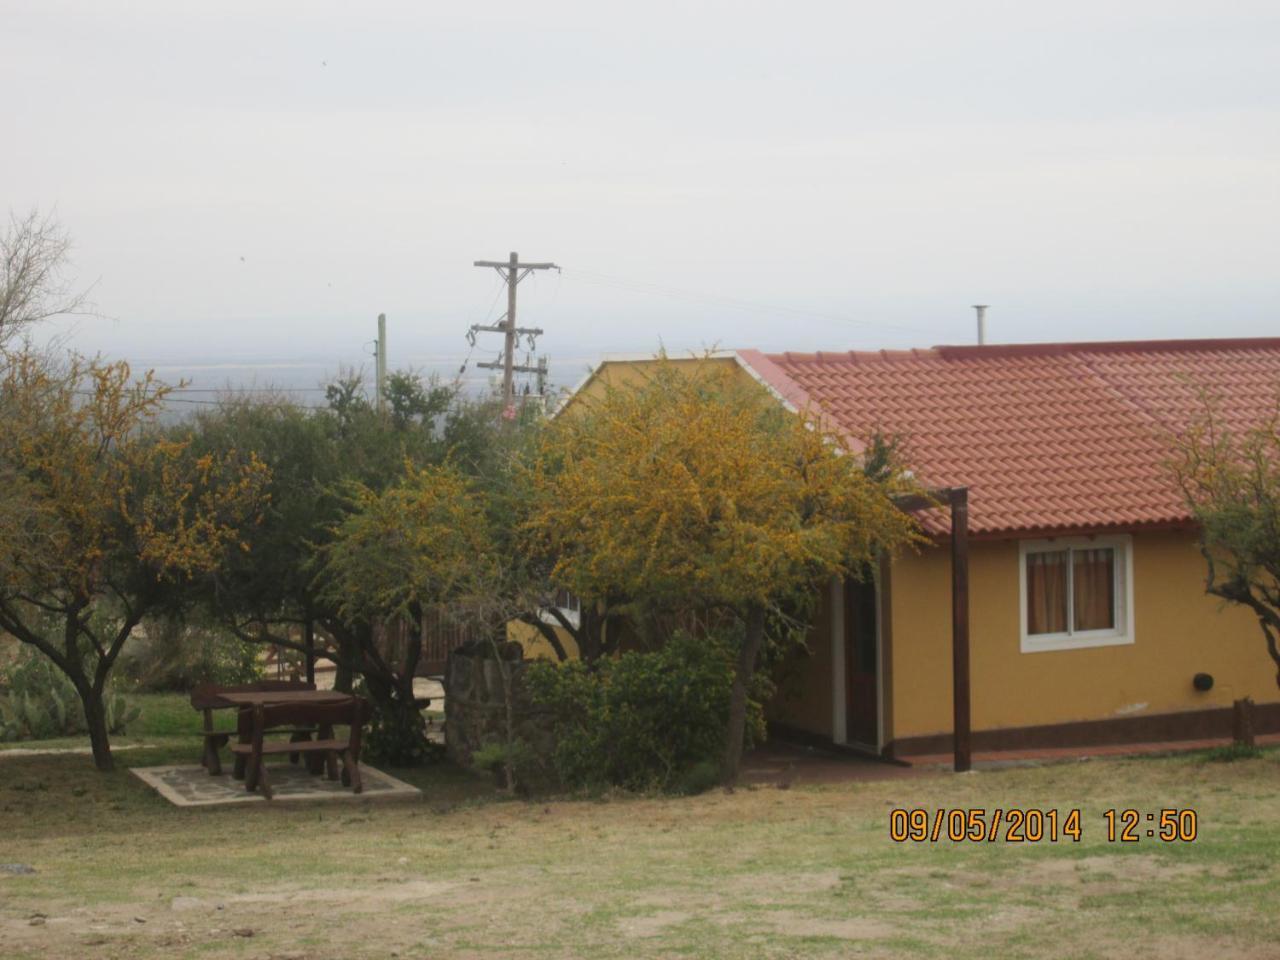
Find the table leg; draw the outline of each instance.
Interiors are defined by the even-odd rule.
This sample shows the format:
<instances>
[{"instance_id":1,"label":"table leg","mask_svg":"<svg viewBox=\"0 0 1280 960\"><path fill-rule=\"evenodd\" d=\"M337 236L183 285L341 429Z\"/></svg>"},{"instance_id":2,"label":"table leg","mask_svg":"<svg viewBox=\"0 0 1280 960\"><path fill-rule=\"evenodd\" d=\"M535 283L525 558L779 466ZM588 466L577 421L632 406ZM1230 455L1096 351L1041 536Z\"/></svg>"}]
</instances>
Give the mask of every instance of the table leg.
<instances>
[{"instance_id":1,"label":"table leg","mask_svg":"<svg viewBox=\"0 0 1280 960\"><path fill-rule=\"evenodd\" d=\"M206 740L207 745L206 750L206 761L205 765L209 776L216 776L222 773L219 754L219 740L211 737Z\"/></svg>"},{"instance_id":2,"label":"table leg","mask_svg":"<svg viewBox=\"0 0 1280 960\"><path fill-rule=\"evenodd\" d=\"M237 741L241 744L248 744L252 742L252 711L246 708L241 708L237 713ZM242 753L235 754L233 773L234 777L241 780L245 778L246 764L246 755Z\"/></svg>"},{"instance_id":3,"label":"table leg","mask_svg":"<svg viewBox=\"0 0 1280 960\"><path fill-rule=\"evenodd\" d=\"M339 776L338 770L337 759L333 751L324 753L326 774L329 780L337 780ZM334 734L332 725L323 725L319 728L318 735L319 739L324 740L329 740L333 739Z\"/></svg>"},{"instance_id":4,"label":"table leg","mask_svg":"<svg viewBox=\"0 0 1280 960\"><path fill-rule=\"evenodd\" d=\"M212 711L206 708L202 711L203 723L203 736L201 764L212 776L213 772L213 765L217 763L215 749L210 736L213 732L212 717Z\"/></svg>"}]
</instances>

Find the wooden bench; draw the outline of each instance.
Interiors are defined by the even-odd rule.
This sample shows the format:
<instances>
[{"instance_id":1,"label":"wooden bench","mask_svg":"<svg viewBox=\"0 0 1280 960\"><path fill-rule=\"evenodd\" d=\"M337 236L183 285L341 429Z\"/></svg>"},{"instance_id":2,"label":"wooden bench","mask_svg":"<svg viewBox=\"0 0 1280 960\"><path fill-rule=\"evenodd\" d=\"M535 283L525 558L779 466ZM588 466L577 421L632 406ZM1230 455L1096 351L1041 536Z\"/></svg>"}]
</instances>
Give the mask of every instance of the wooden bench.
<instances>
[{"instance_id":1,"label":"wooden bench","mask_svg":"<svg viewBox=\"0 0 1280 960\"><path fill-rule=\"evenodd\" d=\"M229 743L232 733L214 730L212 711L216 709L226 709L229 705L220 695L226 693L280 692L297 691L315 691L315 684L303 681L281 680L265 680L245 684L231 685L199 684L191 690L190 699L192 706L203 714L202 749L201 764L211 776L222 773L219 751ZM315 731L300 728L288 731L294 741L310 740ZM297 762L298 756L295 752L290 758L292 762Z\"/></svg>"},{"instance_id":2,"label":"wooden bench","mask_svg":"<svg viewBox=\"0 0 1280 960\"><path fill-rule=\"evenodd\" d=\"M272 755L300 753L321 758L329 780L338 780L337 760L342 759L341 783L351 787L356 795L363 789L359 768L362 728L369 716L369 704L365 699L352 697L347 703L298 703L256 704L251 711L252 732L250 742L231 744L232 754L246 759L245 786L248 791L259 789L268 800L273 797L265 758ZM318 731L316 740L303 741L267 741L266 734L290 725L312 727ZM349 730L346 740L334 735L334 726L347 726Z\"/></svg>"}]
</instances>

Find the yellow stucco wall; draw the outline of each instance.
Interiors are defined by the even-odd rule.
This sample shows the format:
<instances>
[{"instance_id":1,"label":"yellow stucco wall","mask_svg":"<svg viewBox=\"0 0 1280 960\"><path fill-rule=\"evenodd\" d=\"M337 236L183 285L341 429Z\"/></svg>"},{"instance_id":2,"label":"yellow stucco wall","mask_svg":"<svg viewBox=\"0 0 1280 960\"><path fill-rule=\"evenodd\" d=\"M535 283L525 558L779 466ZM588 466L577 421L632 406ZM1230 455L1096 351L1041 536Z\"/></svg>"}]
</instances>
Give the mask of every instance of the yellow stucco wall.
<instances>
[{"instance_id":1,"label":"yellow stucco wall","mask_svg":"<svg viewBox=\"0 0 1280 960\"><path fill-rule=\"evenodd\" d=\"M539 659L559 660L558 656L553 648L540 631L531 625L517 620L507 622L506 631L508 641L518 642L523 646L526 659ZM566 653L570 659L576 659L579 654L576 642L569 633L558 626L554 626L556 634Z\"/></svg>"},{"instance_id":2,"label":"yellow stucco wall","mask_svg":"<svg viewBox=\"0 0 1280 960\"><path fill-rule=\"evenodd\" d=\"M970 565L972 724L976 730L1157 714L1231 705L1232 700L1248 695L1260 703L1278 700L1274 670L1255 619L1240 607L1226 607L1203 591L1204 563L1189 532L1153 532L1133 535L1134 644L1022 654L1020 647L1019 550L1018 541L972 542ZM893 737L902 738L949 732L951 728L950 565L946 549L928 548L920 554L903 557L894 562L892 598L893 690ZM1192 689L1192 676L1199 671L1214 675L1214 688L1203 694Z\"/></svg>"},{"instance_id":3,"label":"yellow stucco wall","mask_svg":"<svg viewBox=\"0 0 1280 960\"><path fill-rule=\"evenodd\" d=\"M659 360L648 359L604 361L586 383L568 399L557 415L571 411L579 404L601 394L608 386L621 387L639 384L650 375ZM709 357L669 357L667 361L679 370L694 371L703 366L709 369L728 368L736 369L743 378L753 379L738 364L732 356L713 356Z\"/></svg>"}]
</instances>

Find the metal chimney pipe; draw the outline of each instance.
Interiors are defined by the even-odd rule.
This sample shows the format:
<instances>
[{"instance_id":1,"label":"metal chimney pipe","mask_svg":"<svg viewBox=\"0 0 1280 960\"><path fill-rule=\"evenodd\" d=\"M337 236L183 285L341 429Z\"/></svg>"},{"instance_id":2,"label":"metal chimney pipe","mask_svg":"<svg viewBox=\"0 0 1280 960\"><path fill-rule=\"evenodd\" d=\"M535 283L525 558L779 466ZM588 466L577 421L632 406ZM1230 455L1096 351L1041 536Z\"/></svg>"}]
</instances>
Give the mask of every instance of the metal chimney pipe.
<instances>
[{"instance_id":1,"label":"metal chimney pipe","mask_svg":"<svg viewBox=\"0 0 1280 960\"><path fill-rule=\"evenodd\" d=\"M978 345L982 345L986 343L985 316L988 305L974 305L973 308L976 312L977 322L977 341Z\"/></svg>"}]
</instances>

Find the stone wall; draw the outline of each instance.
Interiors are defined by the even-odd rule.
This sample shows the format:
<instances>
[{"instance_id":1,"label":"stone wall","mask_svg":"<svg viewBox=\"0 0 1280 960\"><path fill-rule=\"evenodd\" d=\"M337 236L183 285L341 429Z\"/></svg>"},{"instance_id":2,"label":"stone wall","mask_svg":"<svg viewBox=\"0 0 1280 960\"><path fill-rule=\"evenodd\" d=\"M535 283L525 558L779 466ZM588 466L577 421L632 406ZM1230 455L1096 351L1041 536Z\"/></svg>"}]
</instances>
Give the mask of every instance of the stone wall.
<instances>
[{"instance_id":1,"label":"stone wall","mask_svg":"<svg viewBox=\"0 0 1280 960\"><path fill-rule=\"evenodd\" d=\"M546 709L535 706L530 700L524 680L529 661L523 659L523 650L518 643L506 643L499 645L505 662L499 663L490 644L478 641L459 647L449 654L445 674L445 737L448 756L460 765L470 766L474 752L488 743L505 743L507 738L506 704L501 671L505 668L510 673L515 721L515 736L540 751L550 748L551 715Z\"/></svg>"}]
</instances>

